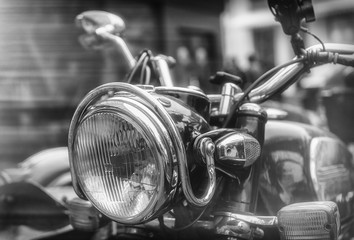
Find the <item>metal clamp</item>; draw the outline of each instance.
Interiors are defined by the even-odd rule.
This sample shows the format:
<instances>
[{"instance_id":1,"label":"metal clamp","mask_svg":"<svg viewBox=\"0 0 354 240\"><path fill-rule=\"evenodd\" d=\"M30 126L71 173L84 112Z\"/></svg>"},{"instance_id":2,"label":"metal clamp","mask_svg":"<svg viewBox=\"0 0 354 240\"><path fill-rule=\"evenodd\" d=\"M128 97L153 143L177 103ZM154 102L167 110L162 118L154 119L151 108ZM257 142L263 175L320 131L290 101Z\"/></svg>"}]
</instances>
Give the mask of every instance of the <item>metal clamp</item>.
<instances>
[{"instance_id":1,"label":"metal clamp","mask_svg":"<svg viewBox=\"0 0 354 240\"><path fill-rule=\"evenodd\" d=\"M216 229L216 233L220 235L224 235L232 237L239 237L243 239L263 238L264 234L262 228L267 227L274 227L278 226L278 221L276 216L259 216L239 214L228 212L216 212L213 214L217 217L215 219Z\"/></svg>"}]
</instances>

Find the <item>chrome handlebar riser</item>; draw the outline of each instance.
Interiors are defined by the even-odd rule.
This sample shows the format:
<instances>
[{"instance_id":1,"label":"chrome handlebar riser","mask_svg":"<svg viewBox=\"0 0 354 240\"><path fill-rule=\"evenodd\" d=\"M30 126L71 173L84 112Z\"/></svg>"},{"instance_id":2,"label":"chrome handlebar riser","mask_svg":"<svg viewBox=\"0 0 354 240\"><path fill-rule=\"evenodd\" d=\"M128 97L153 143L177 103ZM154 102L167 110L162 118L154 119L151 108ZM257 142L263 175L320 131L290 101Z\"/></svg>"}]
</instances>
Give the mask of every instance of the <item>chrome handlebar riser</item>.
<instances>
[{"instance_id":1,"label":"chrome handlebar riser","mask_svg":"<svg viewBox=\"0 0 354 240\"><path fill-rule=\"evenodd\" d=\"M234 102L234 96L238 93L242 92L241 88L235 84L231 83L225 83L222 89L220 106L219 107L219 114L221 115L225 115L229 114L231 107Z\"/></svg>"},{"instance_id":2,"label":"chrome handlebar riser","mask_svg":"<svg viewBox=\"0 0 354 240\"><path fill-rule=\"evenodd\" d=\"M156 64L156 69L157 69L161 86L171 87L175 86L174 85L170 71L166 57L167 56L159 55L155 57L151 60Z\"/></svg>"}]
</instances>

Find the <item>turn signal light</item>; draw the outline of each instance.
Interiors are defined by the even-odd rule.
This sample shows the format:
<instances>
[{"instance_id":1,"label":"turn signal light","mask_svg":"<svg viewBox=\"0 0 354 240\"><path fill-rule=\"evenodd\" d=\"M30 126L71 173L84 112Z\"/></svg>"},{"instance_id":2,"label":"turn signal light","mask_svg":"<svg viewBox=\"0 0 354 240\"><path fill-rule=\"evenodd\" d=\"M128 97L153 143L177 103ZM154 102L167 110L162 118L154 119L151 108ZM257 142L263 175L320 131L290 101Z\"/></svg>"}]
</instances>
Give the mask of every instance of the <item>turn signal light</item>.
<instances>
[{"instance_id":1,"label":"turn signal light","mask_svg":"<svg viewBox=\"0 0 354 240\"><path fill-rule=\"evenodd\" d=\"M300 240L304 239L309 240L337 240L340 232L340 218L338 208L334 202L326 201L320 202L310 202L291 204L281 209L278 213L278 226L281 238L284 240Z\"/></svg>"},{"instance_id":2,"label":"turn signal light","mask_svg":"<svg viewBox=\"0 0 354 240\"><path fill-rule=\"evenodd\" d=\"M259 143L255 138L248 134L239 132L240 133L231 133L224 136L216 142L216 147L217 145L216 154L217 158L219 162L225 165L239 166L243 167L247 167L253 164L257 160L260 155L261 151L261 147Z\"/></svg>"}]
</instances>

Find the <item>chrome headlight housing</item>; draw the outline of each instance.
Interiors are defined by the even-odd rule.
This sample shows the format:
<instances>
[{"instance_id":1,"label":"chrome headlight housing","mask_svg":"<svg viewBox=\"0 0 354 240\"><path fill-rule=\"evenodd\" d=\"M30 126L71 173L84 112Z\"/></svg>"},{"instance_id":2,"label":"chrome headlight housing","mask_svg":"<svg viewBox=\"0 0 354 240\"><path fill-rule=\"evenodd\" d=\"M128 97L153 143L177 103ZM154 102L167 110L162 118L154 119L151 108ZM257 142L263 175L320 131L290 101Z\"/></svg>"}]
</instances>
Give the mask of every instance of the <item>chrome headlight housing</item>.
<instances>
[{"instance_id":1,"label":"chrome headlight housing","mask_svg":"<svg viewBox=\"0 0 354 240\"><path fill-rule=\"evenodd\" d=\"M124 83L115 83L101 86L90 92L77 108L70 127L69 136L69 154L74 187L79 196L88 199L101 213L118 222L125 224L139 224L149 220L166 209L168 204L173 198L176 191L178 180L178 172L177 161L186 162L186 153L178 130L172 119L159 100L144 90L132 85Z\"/></svg>"}]
</instances>

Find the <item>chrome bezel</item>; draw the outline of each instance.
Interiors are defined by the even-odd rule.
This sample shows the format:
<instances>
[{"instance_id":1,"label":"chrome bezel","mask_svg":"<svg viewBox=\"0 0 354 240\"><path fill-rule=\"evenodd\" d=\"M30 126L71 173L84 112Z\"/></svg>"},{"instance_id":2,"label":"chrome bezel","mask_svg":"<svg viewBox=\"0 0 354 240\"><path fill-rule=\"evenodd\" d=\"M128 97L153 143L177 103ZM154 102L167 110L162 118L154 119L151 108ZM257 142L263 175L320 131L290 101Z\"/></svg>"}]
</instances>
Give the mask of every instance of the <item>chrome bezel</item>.
<instances>
[{"instance_id":1,"label":"chrome bezel","mask_svg":"<svg viewBox=\"0 0 354 240\"><path fill-rule=\"evenodd\" d=\"M158 94L171 96L176 98L179 99L192 108L205 119L208 120L210 117L210 102L208 97L203 92L188 88L176 87L163 87L159 86L161 87L155 87L154 92Z\"/></svg>"},{"instance_id":2,"label":"chrome bezel","mask_svg":"<svg viewBox=\"0 0 354 240\"><path fill-rule=\"evenodd\" d=\"M160 87L155 87L155 90L153 90L157 93L166 94L185 94L193 96L204 99L204 100L209 101L209 98L203 92L188 88L176 87L172 87L158 86Z\"/></svg>"},{"instance_id":3,"label":"chrome bezel","mask_svg":"<svg viewBox=\"0 0 354 240\"><path fill-rule=\"evenodd\" d=\"M150 217L152 214L154 209L158 208L159 202L167 197L164 196L165 188L170 189L170 186L165 186L165 176L169 180L171 180L171 172L165 167L169 165L164 163L170 159L170 154L166 151L171 148L166 146L166 144L163 133L160 133L154 124L159 125L158 122L149 121L145 117L144 122L137 116L132 117L130 112L122 107L118 108L109 108L105 107L101 108L98 107L91 112L82 119L81 123L97 114L103 114L107 113L117 115L121 118L130 123L143 135L144 139L146 139L155 161L154 162L157 167L157 171L159 172L158 181L156 192L144 210L131 216L117 216L104 208L100 207L100 201L91 196L87 191L84 191L85 196L90 200L93 205L105 215L118 222L129 224L139 223ZM80 169L76 162L73 162L74 170L80 176ZM78 181L81 188L84 189L84 182L79 177Z\"/></svg>"},{"instance_id":4,"label":"chrome bezel","mask_svg":"<svg viewBox=\"0 0 354 240\"><path fill-rule=\"evenodd\" d=\"M111 215L109 217L119 222L127 224L138 224L148 221L167 208L168 200L173 199L177 187L178 177L178 161L186 162L186 153L178 130L170 116L161 104L151 95L138 87L125 83L110 83L101 86L91 91L78 106L71 123L69 131L69 157L74 188L80 197L87 198L82 188L74 167L75 155L74 149L77 129L81 122L86 118L88 114L92 114L98 111L122 111L131 116L135 120L140 119L138 124L146 133L155 128L154 133L158 132L160 136L158 138L149 132L149 137L155 140L156 146L164 147L168 153L161 153L159 163L162 170L160 184L165 183L158 193L154 203L145 213L128 219L126 218L122 219ZM138 117L131 111L123 110L121 103L132 106L148 116L150 123L142 120L142 116ZM158 152L162 149L156 149Z\"/></svg>"}]
</instances>

